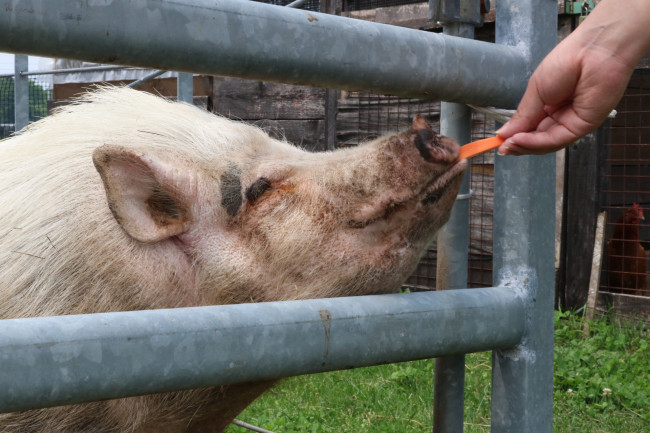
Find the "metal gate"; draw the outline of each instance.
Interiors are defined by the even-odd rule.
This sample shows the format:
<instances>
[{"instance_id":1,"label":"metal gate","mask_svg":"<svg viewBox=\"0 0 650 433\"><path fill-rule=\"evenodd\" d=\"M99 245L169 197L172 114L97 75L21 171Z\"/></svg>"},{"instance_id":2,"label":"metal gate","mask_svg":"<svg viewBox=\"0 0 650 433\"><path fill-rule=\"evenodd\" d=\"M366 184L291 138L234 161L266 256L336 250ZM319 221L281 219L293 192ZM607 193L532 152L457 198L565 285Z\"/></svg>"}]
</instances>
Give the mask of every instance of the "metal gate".
<instances>
[{"instance_id":1,"label":"metal gate","mask_svg":"<svg viewBox=\"0 0 650 433\"><path fill-rule=\"evenodd\" d=\"M437 242L445 257L439 257L438 292L305 301L9 320L0 321L0 410L11 411L194 387L277 378L322 371L444 355L436 370L435 429L441 432L462 431L462 353L493 349L492 402L492 432L552 432L553 307L555 158L551 156L495 159L494 260L494 288L462 290L467 287L467 200L458 200L449 223ZM472 27L454 2L440 2L438 11L450 22L441 35L264 4L231 0L217 2L140 0L128 2L93 2L32 0L28 8L14 1L0 11L0 51L130 65L151 68L275 81L398 96L442 100L442 133L468 142L469 116L465 103L513 108L522 94L531 71L556 41L557 3L550 0L499 0L496 22L496 45L464 38ZM257 342L254 358L246 348L251 341ZM466 2L479 11L481 1ZM146 23L150 30L143 34L140 23Z\"/></svg>"}]
</instances>

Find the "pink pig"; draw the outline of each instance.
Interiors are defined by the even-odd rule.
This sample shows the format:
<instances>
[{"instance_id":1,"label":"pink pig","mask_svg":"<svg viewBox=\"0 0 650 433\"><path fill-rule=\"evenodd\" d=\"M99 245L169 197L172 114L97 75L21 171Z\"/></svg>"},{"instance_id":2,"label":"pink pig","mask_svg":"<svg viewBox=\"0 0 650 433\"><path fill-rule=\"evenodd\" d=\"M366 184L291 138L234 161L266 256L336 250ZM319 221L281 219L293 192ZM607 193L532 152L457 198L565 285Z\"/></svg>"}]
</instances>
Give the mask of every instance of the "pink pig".
<instances>
[{"instance_id":1,"label":"pink pig","mask_svg":"<svg viewBox=\"0 0 650 433\"><path fill-rule=\"evenodd\" d=\"M186 104L170 102L148 94L122 88L102 88L0 143L0 318L8 318L330 297L395 291L415 267L423 251L449 217L467 162L457 160L459 145L452 140L435 134L423 118L416 115L410 130L351 148L315 154L271 138L255 127L223 119ZM0 415L0 432L223 432L237 414L272 384L258 383L138 397Z\"/></svg>"}]
</instances>

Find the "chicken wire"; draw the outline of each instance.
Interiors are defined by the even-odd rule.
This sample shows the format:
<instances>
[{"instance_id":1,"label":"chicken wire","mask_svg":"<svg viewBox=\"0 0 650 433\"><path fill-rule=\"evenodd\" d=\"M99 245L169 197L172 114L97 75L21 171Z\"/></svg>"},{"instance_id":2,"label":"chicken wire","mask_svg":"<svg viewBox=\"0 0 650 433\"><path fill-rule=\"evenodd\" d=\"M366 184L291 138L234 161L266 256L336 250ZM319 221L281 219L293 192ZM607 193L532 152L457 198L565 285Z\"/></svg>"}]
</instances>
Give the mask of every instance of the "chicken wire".
<instances>
[{"instance_id":1,"label":"chicken wire","mask_svg":"<svg viewBox=\"0 0 650 433\"><path fill-rule=\"evenodd\" d=\"M48 112L48 102L52 99L53 93L51 81L38 77L30 77L29 84L29 121L32 122L46 116ZM15 114L14 105L14 78L4 76L0 78L0 139L10 136L14 131Z\"/></svg>"},{"instance_id":2,"label":"chicken wire","mask_svg":"<svg viewBox=\"0 0 650 433\"><path fill-rule=\"evenodd\" d=\"M617 115L611 122L609 128L610 143L605 143L608 155L604 177L601 206L607 213L606 241L603 271L600 288L601 291L631 295L650 296L650 276L648 272L650 265L647 252L650 248L650 72L646 69L638 69L633 76L627 89L617 108ZM613 235L617 224L622 224L621 217L627 209L633 208L635 204L643 211L646 219L638 223L638 238L626 234L622 237ZM613 248L617 243L620 248Z\"/></svg>"}]
</instances>

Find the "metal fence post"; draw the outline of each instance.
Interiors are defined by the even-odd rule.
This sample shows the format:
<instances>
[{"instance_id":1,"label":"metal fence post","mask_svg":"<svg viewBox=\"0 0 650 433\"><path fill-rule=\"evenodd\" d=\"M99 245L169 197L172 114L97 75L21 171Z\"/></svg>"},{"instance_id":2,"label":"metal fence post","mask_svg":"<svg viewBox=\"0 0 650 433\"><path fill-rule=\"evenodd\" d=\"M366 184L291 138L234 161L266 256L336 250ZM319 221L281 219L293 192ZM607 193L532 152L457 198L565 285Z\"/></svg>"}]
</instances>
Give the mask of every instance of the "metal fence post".
<instances>
[{"instance_id":1,"label":"metal fence post","mask_svg":"<svg viewBox=\"0 0 650 433\"><path fill-rule=\"evenodd\" d=\"M555 154L545 156L497 157L495 163L494 232L494 279L497 284L520 288L527 305L527 332L520 346L513 350L493 351L492 396L492 433L548 433L552 432L554 263ZM555 45L557 36L557 2L550 0L500 0L496 13L496 43L521 47L525 55L529 57L530 72Z\"/></svg>"},{"instance_id":2,"label":"metal fence post","mask_svg":"<svg viewBox=\"0 0 650 433\"><path fill-rule=\"evenodd\" d=\"M14 131L17 132L29 124L29 77L23 74L28 71L28 56L24 55L15 55L14 96L14 110L15 116Z\"/></svg>"},{"instance_id":3,"label":"metal fence post","mask_svg":"<svg viewBox=\"0 0 650 433\"><path fill-rule=\"evenodd\" d=\"M459 197L454 205L449 222L438 234L437 243L437 270L436 285L438 290L467 288L469 200L469 188L470 174L468 169L459 190ZM434 401L433 432L438 433L463 433L465 359L465 355L452 355L436 359L434 374ZM469 143L471 134L471 109L463 104L442 102L441 107L441 133L453 138L461 143Z\"/></svg>"},{"instance_id":4,"label":"metal fence post","mask_svg":"<svg viewBox=\"0 0 650 433\"><path fill-rule=\"evenodd\" d=\"M467 271L469 234L468 230L469 214L470 172L468 167L449 221L445 227L439 232L437 240L437 262L436 285L438 290L467 288ZM434 400L433 433L463 433L464 409L465 355L452 355L436 358L434 373ZM432 18L443 22L443 34L474 39L474 22L480 22L480 2L473 0L430 0L430 14ZM441 102L441 134L451 137L461 144L465 144L471 141L471 126L472 116L471 109L464 104ZM461 15L460 10L466 12Z\"/></svg>"},{"instance_id":5,"label":"metal fence post","mask_svg":"<svg viewBox=\"0 0 650 433\"><path fill-rule=\"evenodd\" d=\"M183 73L179 72L177 80L177 100L193 104L193 73Z\"/></svg>"}]
</instances>

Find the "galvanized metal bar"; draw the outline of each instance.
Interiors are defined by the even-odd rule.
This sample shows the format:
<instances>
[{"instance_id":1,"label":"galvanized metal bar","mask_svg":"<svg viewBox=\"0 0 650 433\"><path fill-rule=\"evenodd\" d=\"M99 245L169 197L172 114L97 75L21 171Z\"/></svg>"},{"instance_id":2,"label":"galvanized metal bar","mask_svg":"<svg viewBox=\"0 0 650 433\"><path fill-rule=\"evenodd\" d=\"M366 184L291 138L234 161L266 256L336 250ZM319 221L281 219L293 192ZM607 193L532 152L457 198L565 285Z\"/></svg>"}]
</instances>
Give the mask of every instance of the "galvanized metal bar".
<instances>
[{"instance_id":1,"label":"galvanized metal bar","mask_svg":"<svg viewBox=\"0 0 650 433\"><path fill-rule=\"evenodd\" d=\"M84 315L1 320L0 329L0 411L12 411L175 390L269 379L347 368L433 357L443 355L512 347L518 343L524 332L524 302L513 289L492 288L486 289L328 299Z\"/></svg>"},{"instance_id":2,"label":"galvanized metal bar","mask_svg":"<svg viewBox=\"0 0 650 433\"><path fill-rule=\"evenodd\" d=\"M185 73L179 72L177 79L177 100L192 104L193 102L194 87L193 86L193 74L189 73Z\"/></svg>"},{"instance_id":3,"label":"galvanized metal bar","mask_svg":"<svg viewBox=\"0 0 650 433\"><path fill-rule=\"evenodd\" d=\"M28 71L23 74L25 75L52 75L73 73L82 72L94 72L126 69L129 67L125 66L105 65L101 65L99 66L92 66L73 68L54 69L48 70L42 70Z\"/></svg>"},{"instance_id":4,"label":"galvanized metal bar","mask_svg":"<svg viewBox=\"0 0 650 433\"><path fill-rule=\"evenodd\" d=\"M437 243L437 263L436 284L438 290L461 289L467 287L469 228L469 200L462 199L456 201L449 221L438 234ZM433 433L462 433L464 429L465 356L461 354L437 358L435 362L434 379L434 400ZM471 141L472 112L468 105L447 102L441 102L440 130L442 135L449 136L463 145ZM474 24L446 21L443 26L444 34L474 39ZM459 191L460 196L468 195L470 191L470 171L468 167ZM441 3L454 4L460 9L459 1L453 0ZM474 2L477 10L480 9L478 2Z\"/></svg>"},{"instance_id":5,"label":"galvanized metal bar","mask_svg":"<svg viewBox=\"0 0 650 433\"><path fill-rule=\"evenodd\" d=\"M80 72L88 72L105 71L125 69L130 68L126 66L116 66L112 65L108 66L93 66L89 67L69 68L60 69L25 71L20 74L24 76L47 75L52 75L73 73ZM14 74L0 74L0 78L10 77L14 77Z\"/></svg>"},{"instance_id":6,"label":"galvanized metal bar","mask_svg":"<svg viewBox=\"0 0 650 433\"><path fill-rule=\"evenodd\" d=\"M554 267L555 211L555 154L544 156L498 157L495 162L494 251L494 281L501 285L520 287L527 298L527 334L521 345L513 350L498 350L493 353L492 397L492 432L552 433ZM550 0L500 0L496 13L496 38L498 43L521 47L529 58L532 69L556 43L557 21L557 2Z\"/></svg>"},{"instance_id":7,"label":"galvanized metal bar","mask_svg":"<svg viewBox=\"0 0 650 433\"><path fill-rule=\"evenodd\" d=\"M0 51L83 60L100 63L119 64L150 68L229 76L418 98L424 98L512 108L526 87L526 57L516 48L359 20L254 2L231 0L210 1L206 0L183 1L135 0L127 2L80 2L76 0L31 0L28 7L20 7L21 1L13 0L0 10Z\"/></svg>"},{"instance_id":8,"label":"galvanized metal bar","mask_svg":"<svg viewBox=\"0 0 650 433\"><path fill-rule=\"evenodd\" d=\"M17 132L29 124L29 78L22 74L28 70L28 56L24 55L15 55L15 62L14 87L14 131Z\"/></svg>"},{"instance_id":9,"label":"galvanized metal bar","mask_svg":"<svg viewBox=\"0 0 650 433\"><path fill-rule=\"evenodd\" d=\"M188 76L192 76L191 74L185 73L179 73L177 84L177 96L178 100L190 103L193 103L193 80L191 83L191 97L190 94L190 84ZM127 87L134 88L168 71L160 70L151 73L144 77L127 85ZM287 5L284 7L293 8L298 8L307 1L305 0L297 0ZM183 74L183 79L181 74Z\"/></svg>"},{"instance_id":10,"label":"galvanized metal bar","mask_svg":"<svg viewBox=\"0 0 650 433\"><path fill-rule=\"evenodd\" d=\"M139 86L144 83L149 81L167 72L167 71L162 70L158 70L150 73L141 78L126 85L126 87L134 88Z\"/></svg>"}]
</instances>

